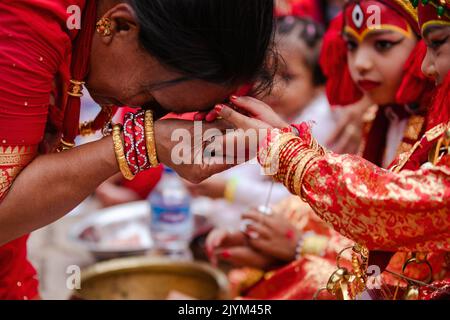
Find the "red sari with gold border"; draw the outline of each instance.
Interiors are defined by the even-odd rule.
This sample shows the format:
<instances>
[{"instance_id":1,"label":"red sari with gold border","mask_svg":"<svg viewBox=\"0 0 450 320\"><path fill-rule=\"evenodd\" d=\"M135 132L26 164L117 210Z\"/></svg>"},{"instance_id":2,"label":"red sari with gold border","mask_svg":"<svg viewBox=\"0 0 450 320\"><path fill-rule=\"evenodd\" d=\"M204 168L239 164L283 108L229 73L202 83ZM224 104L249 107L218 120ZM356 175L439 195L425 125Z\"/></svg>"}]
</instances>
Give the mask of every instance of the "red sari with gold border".
<instances>
[{"instance_id":1,"label":"red sari with gold border","mask_svg":"<svg viewBox=\"0 0 450 320\"><path fill-rule=\"evenodd\" d=\"M59 136L62 130L66 99L66 88L69 80L72 51L72 43L79 30L68 30L67 20L72 13L68 8L74 5L81 15L86 0L42 0L38 1L28 0L2 0L0 4L0 177L0 200L4 198L20 171L42 152L49 149L44 145L50 136ZM35 270L27 259L26 243L29 236L24 236L0 247L0 299L31 299L38 296L38 283Z\"/></svg>"}]
</instances>

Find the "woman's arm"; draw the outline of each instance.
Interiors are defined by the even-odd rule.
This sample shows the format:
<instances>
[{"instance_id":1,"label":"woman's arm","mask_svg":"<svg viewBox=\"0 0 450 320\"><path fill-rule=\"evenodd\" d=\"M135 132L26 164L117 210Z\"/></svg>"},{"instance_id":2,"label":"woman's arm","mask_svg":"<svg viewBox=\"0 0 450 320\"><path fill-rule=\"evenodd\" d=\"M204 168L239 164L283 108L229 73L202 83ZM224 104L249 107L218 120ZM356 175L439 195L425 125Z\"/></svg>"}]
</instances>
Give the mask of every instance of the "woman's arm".
<instances>
[{"instance_id":1,"label":"woman's arm","mask_svg":"<svg viewBox=\"0 0 450 320\"><path fill-rule=\"evenodd\" d=\"M119 171L115 156L112 138L108 137L64 152L39 156L24 168L13 182L0 204L0 245L46 225L62 217L92 193L104 181ZM181 142L172 140L172 133L177 129L194 133L194 125L192 121L176 120L160 120L155 123L155 139L158 158L163 163L172 167L181 176L190 181L198 182L214 174L222 171L232 166L221 159L224 155L219 155L206 161L194 163L194 159L205 151L206 145L195 145L194 141L205 138L190 134ZM182 146L186 150L191 150L190 161L175 165L172 152L175 146ZM236 138L232 135L224 135L217 137L216 141L234 143ZM205 130L215 127L220 128L220 123L204 124Z\"/></svg>"},{"instance_id":2,"label":"woman's arm","mask_svg":"<svg viewBox=\"0 0 450 320\"><path fill-rule=\"evenodd\" d=\"M118 167L115 159L112 138L108 137L99 141L84 145L65 152L39 156L26 167L22 171L13 182L9 191L0 204L0 245L5 243L46 225L58 219L67 213L93 192L98 185L118 171Z\"/></svg>"}]
</instances>

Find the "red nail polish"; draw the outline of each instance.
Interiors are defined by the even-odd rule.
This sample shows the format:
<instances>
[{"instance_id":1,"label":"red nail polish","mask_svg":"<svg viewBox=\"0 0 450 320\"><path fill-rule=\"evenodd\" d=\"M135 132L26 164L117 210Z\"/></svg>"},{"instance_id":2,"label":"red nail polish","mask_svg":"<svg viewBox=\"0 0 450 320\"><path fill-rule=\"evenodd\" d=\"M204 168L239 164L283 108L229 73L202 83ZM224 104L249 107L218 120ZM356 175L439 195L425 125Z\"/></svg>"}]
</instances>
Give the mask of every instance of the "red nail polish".
<instances>
[{"instance_id":1,"label":"red nail polish","mask_svg":"<svg viewBox=\"0 0 450 320\"><path fill-rule=\"evenodd\" d=\"M220 104L219 104L215 106L214 110L218 113L220 113L223 109L224 105Z\"/></svg>"},{"instance_id":2,"label":"red nail polish","mask_svg":"<svg viewBox=\"0 0 450 320\"><path fill-rule=\"evenodd\" d=\"M291 229L287 231L285 237L286 235L286 238L290 240L294 239L295 234L293 230L292 231Z\"/></svg>"},{"instance_id":3,"label":"red nail polish","mask_svg":"<svg viewBox=\"0 0 450 320\"><path fill-rule=\"evenodd\" d=\"M208 114L205 119L207 122L211 122L214 121L217 116L217 111L213 112L208 113Z\"/></svg>"},{"instance_id":4,"label":"red nail polish","mask_svg":"<svg viewBox=\"0 0 450 320\"><path fill-rule=\"evenodd\" d=\"M221 257L224 259L229 259L231 257L231 253L227 250L221 252Z\"/></svg>"},{"instance_id":5,"label":"red nail polish","mask_svg":"<svg viewBox=\"0 0 450 320\"><path fill-rule=\"evenodd\" d=\"M234 95L233 95L229 98L232 100L237 100L238 98L238 96Z\"/></svg>"}]
</instances>

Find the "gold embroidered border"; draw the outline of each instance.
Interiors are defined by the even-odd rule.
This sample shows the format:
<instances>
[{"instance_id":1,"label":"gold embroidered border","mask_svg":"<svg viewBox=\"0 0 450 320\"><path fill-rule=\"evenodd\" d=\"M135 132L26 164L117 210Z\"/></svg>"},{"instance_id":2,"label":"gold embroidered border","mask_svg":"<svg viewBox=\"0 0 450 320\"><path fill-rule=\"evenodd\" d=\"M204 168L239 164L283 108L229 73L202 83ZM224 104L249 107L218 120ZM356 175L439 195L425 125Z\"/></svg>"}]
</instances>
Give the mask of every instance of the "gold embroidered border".
<instances>
[{"instance_id":1,"label":"gold embroidered border","mask_svg":"<svg viewBox=\"0 0 450 320\"><path fill-rule=\"evenodd\" d=\"M4 146L0 146L0 167L22 166L26 166L37 154L37 147L23 146L13 146L15 147L10 146L6 147Z\"/></svg>"}]
</instances>

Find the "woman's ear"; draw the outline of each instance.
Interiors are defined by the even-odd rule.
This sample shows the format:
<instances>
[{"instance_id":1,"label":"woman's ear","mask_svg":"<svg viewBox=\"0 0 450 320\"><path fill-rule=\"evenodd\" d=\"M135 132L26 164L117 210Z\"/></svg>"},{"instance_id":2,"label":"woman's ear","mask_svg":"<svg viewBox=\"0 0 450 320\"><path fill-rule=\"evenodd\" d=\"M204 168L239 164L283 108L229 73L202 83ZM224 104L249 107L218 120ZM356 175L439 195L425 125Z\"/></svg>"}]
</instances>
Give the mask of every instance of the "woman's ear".
<instances>
[{"instance_id":1,"label":"woman's ear","mask_svg":"<svg viewBox=\"0 0 450 320\"><path fill-rule=\"evenodd\" d=\"M125 3L120 3L115 5L106 12L101 18L108 18L110 21L110 26L111 30L110 34L106 36L102 36L102 40L105 44L109 44L116 38L124 38L133 39L137 38L139 33L139 29L135 13L133 8L129 4Z\"/></svg>"}]
</instances>

